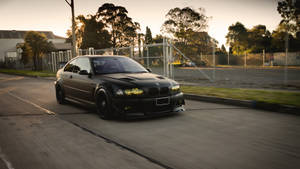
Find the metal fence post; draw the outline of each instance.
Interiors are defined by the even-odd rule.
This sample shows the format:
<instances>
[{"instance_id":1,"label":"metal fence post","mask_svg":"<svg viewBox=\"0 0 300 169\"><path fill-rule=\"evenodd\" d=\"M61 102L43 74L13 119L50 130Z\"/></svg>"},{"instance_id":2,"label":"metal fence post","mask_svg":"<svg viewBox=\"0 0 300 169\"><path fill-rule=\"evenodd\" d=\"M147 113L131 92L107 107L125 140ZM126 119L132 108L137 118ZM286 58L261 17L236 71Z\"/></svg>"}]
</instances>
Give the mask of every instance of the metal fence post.
<instances>
[{"instance_id":1,"label":"metal fence post","mask_svg":"<svg viewBox=\"0 0 300 169\"><path fill-rule=\"evenodd\" d=\"M289 39L289 35L290 34L286 33L285 42L285 49L286 47L285 52L285 60L284 75L284 84L287 85L287 81L288 79L287 77L288 71L287 67L288 65L287 61L288 63L288 52L289 42L288 44Z\"/></svg>"},{"instance_id":2,"label":"metal fence post","mask_svg":"<svg viewBox=\"0 0 300 169\"><path fill-rule=\"evenodd\" d=\"M215 72L216 68L215 55L215 44L213 41L212 45L213 43L213 81L215 81Z\"/></svg>"},{"instance_id":3,"label":"metal fence post","mask_svg":"<svg viewBox=\"0 0 300 169\"><path fill-rule=\"evenodd\" d=\"M263 50L263 65L262 65L264 68L265 58L265 50Z\"/></svg>"},{"instance_id":4,"label":"metal fence post","mask_svg":"<svg viewBox=\"0 0 300 169\"><path fill-rule=\"evenodd\" d=\"M230 52L228 50L228 62L227 60L229 66L230 64Z\"/></svg>"},{"instance_id":5,"label":"metal fence post","mask_svg":"<svg viewBox=\"0 0 300 169\"><path fill-rule=\"evenodd\" d=\"M149 68L149 47L147 45L146 49L147 51L147 68Z\"/></svg>"}]
</instances>

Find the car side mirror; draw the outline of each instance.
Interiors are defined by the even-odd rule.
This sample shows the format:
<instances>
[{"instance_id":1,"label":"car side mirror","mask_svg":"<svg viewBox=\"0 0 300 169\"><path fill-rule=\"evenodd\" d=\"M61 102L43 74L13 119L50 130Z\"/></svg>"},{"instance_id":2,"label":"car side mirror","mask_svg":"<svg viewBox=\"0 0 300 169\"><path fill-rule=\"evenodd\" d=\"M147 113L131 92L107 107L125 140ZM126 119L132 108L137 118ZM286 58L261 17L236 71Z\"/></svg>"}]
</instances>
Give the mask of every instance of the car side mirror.
<instances>
[{"instance_id":1,"label":"car side mirror","mask_svg":"<svg viewBox=\"0 0 300 169\"><path fill-rule=\"evenodd\" d=\"M147 71L151 73L153 71L149 68L147 68Z\"/></svg>"}]
</instances>

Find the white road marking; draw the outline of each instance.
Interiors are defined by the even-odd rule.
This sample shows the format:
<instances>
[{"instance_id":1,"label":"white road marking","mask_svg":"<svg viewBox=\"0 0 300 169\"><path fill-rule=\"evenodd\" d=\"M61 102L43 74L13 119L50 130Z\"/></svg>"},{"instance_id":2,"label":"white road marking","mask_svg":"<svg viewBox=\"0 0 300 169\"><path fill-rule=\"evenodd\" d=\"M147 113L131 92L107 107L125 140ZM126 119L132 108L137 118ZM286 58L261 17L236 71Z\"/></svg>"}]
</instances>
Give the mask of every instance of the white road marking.
<instances>
[{"instance_id":1,"label":"white road marking","mask_svg":"<svg viewBox=\"0 0 300 169\"><path fill-rule=\"evenodd\" d=\"M8 169L14 169L11 163L8 161L6 157L2 152L1 147L0 149L0 158L5 164Z\"/></svg>"},{"instance_id":2,"label":"white road marking","mask_svg":"<svg viewBox=\"0 0 300 169\"><path fill-rule=\"evenodd\" d=\"M5 88L1 88L0 90L0 94L8 93L9 92L15 89L14 87L9 87Z\"/></svg>"},{"instance_id":3,"label":"white road marking","mask_svg":"<svg viewBox=\"0 0 300 169\"><path fill-rule=\"evenodd\" d=\"M34 103L24 99L10 92L8 92L8 94L20 100L33 106L45 112L50 115L55 115L56 113L42 107Z\"/></svg>"},{"instance_id":4,"label":"white road marking","mask_svg":"<svg viewBox=\"0 0 300 169\"><path fill-rule=\"evenodd\" d=\"M2 78L1 77L0 82L3 82L15 80L20 80L25 78L21 76L19 77L6 78Z\"/></svg>"}]
</instances>

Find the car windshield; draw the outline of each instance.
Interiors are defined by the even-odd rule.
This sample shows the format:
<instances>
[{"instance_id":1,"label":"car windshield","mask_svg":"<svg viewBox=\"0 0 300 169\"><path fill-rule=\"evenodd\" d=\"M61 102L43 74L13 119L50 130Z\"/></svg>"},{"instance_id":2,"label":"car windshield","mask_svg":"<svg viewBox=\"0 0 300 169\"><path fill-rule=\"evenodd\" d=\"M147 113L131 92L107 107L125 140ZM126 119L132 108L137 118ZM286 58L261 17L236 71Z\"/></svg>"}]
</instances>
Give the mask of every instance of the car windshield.
<instances>
[{"instance_id":1,"label":"car windshield","mask_svg":"<svg viewBox=\"0 0 300 169\"><path fill-rule=\"evenodd\" d=\"M94 58L92 59L92 63L94 70L96 74L103 74L122 73L144 73L148 72L144 67L135 61L129 58L123 57L97 57L99 58Z\"/></svg>"}]
</instances>

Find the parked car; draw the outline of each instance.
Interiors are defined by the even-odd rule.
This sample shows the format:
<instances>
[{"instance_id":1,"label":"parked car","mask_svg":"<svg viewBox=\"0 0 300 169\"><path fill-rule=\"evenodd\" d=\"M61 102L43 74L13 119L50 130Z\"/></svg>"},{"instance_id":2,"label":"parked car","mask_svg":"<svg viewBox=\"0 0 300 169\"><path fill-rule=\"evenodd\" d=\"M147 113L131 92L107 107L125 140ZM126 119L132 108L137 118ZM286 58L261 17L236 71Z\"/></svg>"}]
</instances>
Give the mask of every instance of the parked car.
<instances>
[{"instance_id":1,"label":"parked car","mask_svg":"<svg viewBox=\"0 0 300 169\"><path fill-rule=\"evenodd\" d=\"M183 111L185 102L179 84L175 81L167 78L160 75L154 74L135 61L125 56L101 56L94 55L90 56L80 56L71 60L61 69L57 72L55 84L57 102L61 104L65 103L65 99L67 98L87 103L92 103L96 104L97 110L101 118L106 119L110 118L114 115L126 116L135 115L145 115L162 114L174 112Z\"/></svg>"}]
</instances>

